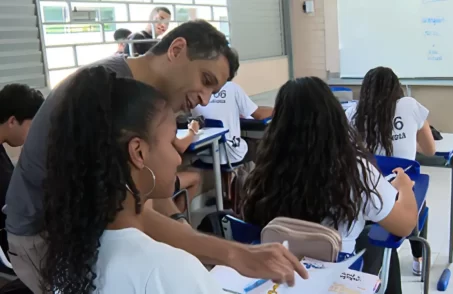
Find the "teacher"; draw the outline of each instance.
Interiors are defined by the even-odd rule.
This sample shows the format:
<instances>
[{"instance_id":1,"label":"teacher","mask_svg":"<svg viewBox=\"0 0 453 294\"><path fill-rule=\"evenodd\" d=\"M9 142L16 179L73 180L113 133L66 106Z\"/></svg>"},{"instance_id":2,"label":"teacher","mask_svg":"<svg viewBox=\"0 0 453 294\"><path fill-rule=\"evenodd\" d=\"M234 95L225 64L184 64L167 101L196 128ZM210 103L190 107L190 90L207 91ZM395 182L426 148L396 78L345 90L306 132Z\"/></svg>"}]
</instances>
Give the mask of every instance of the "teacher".
<instances>
[{"instance_id":1,"label":"teacher","mask_svg":"<svg viewBox=\"0 0 453 294\"><path fill-rule=\"evenodd\" d=\"M186 111L200 104L207 105L212 94L220 90L223 85L236 74L239 64L237 55L230 47L224 35L206 21L197 20L182 24L170 32L144 56L137 58L126 58L122 55L111 57L88 66L102 66L116 73L119 78L132 78L152 86L170 98L172 107L175 111L182 110ZM14 171L6 197L6 224L11 262L18 277L35 293L40 293L41 280L39 274L42 259L46 251L46 243L43 237L44 231L43 191L42 182L46 174L47 137L50 129L50 116L59 101L66 98L65 91L78 72L76 72L60 83L50 94L34 119L17 165ZM280 244L267 244L256 246L248 246L195 232L184 220L177 221L169 217L180 213L170 198L158 200L153 200L153 209L149 209L144 212L145 232L154 239L184 250L196 256L205 264L215 264L231 266L245 276L268 279L278 282L286 281L290 284L294 284L294 270L303 277L307 277L307 273L296 258Z\"/></svg>"}]
</instances>

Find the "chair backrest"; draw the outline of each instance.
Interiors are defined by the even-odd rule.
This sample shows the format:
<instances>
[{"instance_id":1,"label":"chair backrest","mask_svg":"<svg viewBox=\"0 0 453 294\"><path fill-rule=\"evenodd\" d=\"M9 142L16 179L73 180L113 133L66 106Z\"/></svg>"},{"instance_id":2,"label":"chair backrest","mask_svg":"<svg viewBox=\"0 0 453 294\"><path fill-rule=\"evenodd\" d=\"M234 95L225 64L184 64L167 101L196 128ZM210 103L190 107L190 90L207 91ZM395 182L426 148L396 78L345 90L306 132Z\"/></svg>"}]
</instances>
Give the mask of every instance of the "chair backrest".
<instances>
[{"instance_id":1,"label":"chair backrest","mask_svg":"<svg viewBox=\"0 0 453 294\"><path fill-rule=\"evenodd\" d=\"M211 119L205 119L205 127L210 128L223 128L224 126L223 122L221 120Z\"/></svg>"},{"instance_id":2,"label":"chair backrest","mask_svg":"<svg viewBox=\"0 0 453 294\"><path fill-rule=\"evenodd\" d=\"M391 174L394 169L399 167L405 169L410 166L412 167L406 172L409 176L414 176L420 174L420 164L416 161L402 158L394 157L390 157L378 155L375 156L377 164L379 169L384 176Z\"/></svg>"},{"instance_id":3,"label":"chair backrest","mask_svg":"<svg viewBox=\"0 0 453 294\"><path fill-rule=\"evenodd\" d=\"M222 226L224 231L224 235L226 239L236 241L245 244L259 244L260 242L261 229L257 226L247 223L233 216L229 215L225 215L222 220Z\"/></svg>"},{"instance_id":4,"label":"chair backrest","mask_svg":"<svg viewBox=\"0 0 453 294\"><path fill-rule=\"evenodd\" d=\"M342 240L340 234L334 229L316 223L295 219L283 217L277 217L268 224L261 232L261 239L262 243L269 243L276 242L281 243L288 240L289 245L289 249L294 255L300 259L304 257L308 257L328 262L335 262L337 259L342 247Z\"/></svg>"}]
</instances>

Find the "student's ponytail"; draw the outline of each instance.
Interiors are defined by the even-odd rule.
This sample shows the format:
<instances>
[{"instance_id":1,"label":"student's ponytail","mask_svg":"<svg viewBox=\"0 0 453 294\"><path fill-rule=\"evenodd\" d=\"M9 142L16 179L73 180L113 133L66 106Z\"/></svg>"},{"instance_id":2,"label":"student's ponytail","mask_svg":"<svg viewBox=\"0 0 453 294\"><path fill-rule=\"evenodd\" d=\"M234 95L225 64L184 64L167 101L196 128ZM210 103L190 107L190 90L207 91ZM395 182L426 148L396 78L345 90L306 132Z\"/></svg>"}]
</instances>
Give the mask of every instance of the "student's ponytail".
<instances>
[{"instance_id":1,"label":"student's ponytail","mask_svg":"<svg viewBox=\"0 0 453 294\"><path fill-rule=\"evenodd\" d=\"M48 139L47 168L47 176L44 182L45 191L44 204L46 237L49 247L42 269L43 285L46 291L65 293L91 293L94 289L93 281L96 277L93 267L97 259L100 238L109 223L113 221L117 212L122 209L121 204L126 196L126 184L133 193L139 211L140 205L138 192L131 178L127 155L117 141L119 131L115 125L113 93L116 89L114 84L118 82L114 74L102 67L81 70L74 75L51 118L51 128Z\"/></svg>"}]
</instances>

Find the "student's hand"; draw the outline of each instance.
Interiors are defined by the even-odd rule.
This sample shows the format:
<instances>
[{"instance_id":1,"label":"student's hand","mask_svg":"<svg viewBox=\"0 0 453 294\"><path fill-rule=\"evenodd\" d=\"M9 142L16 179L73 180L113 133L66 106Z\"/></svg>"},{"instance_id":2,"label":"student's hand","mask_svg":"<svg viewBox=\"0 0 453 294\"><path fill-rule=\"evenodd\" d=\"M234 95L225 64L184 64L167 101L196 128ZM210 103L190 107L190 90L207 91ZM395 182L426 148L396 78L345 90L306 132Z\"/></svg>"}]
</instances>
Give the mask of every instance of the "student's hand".
<instances>
[{"instance_id":1,"label":"student's hand","mask_svg":"<svg viewBox=\"0 0 453 294\"><path fill-rule=\"evenodd\" d=\"M395 179L392 181L392 185L398 190L407 189L412 189L414 185L414 183L410 178L404 171L402 168L397 168L392 171L397 174Z\"/></svg>"},{"instance_id":2,"label":"student's hand","mask_svg":"<svg viewBox=\"0 0 453 294\"><path fill-rule=\"evenodd\" d=\"M193 131L195 133L193 134L197 134L199 130L200 126L198 121L194 120L192 120L188 125L188 129Z\"/></svg>"},{"instance_id":3,"label":"student's hand","mask_svg":"<svg viewBox=\"0 0 453 294\"><path fill-rule=\"evenodd\" d=\"M295 280L294 271L306 280L308 277L308 272L298 259L281 244L277 243L271 243L267 244L246 246L244 250L232 256L230 262L232 267L238 271L242 275L253 278L264 279L268 279L280 284L286 283L290 286L294 285Z\"/></svg>"}]
</instances>

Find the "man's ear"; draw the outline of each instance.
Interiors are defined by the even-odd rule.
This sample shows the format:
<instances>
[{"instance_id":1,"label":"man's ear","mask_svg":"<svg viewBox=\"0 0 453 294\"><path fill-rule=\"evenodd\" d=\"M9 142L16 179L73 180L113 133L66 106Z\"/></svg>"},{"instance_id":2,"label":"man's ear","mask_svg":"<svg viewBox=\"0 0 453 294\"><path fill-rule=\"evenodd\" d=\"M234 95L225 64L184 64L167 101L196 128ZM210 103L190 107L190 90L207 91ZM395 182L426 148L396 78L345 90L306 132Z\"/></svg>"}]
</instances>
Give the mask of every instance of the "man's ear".
<instances>
[{"instance_id":1,"label":"man's ear","mask_svg":"<svg viewBox=\"0 0 453 294\"><path fill-rule=\"evenodd\" d=\"M131 162L136 168L140 170L144 168L145 164L145 159L144 161L142 149L144 147L141 140L138 138L134 138L128 142L128 149L129 157Z\"/></svg>"},{"instance_id":2,"label":"man's ear","mask_svg":"<svg viewBox=\"0 0 453 294\"><path fill-rule=\"evenodd\" d=\"M169 61L173 61L175 60L183 54L186 54L187 47L187 43L185 39L181 37L178 37L172 42L167 52L167 54Z\"/></svg>"}]
</instances>

